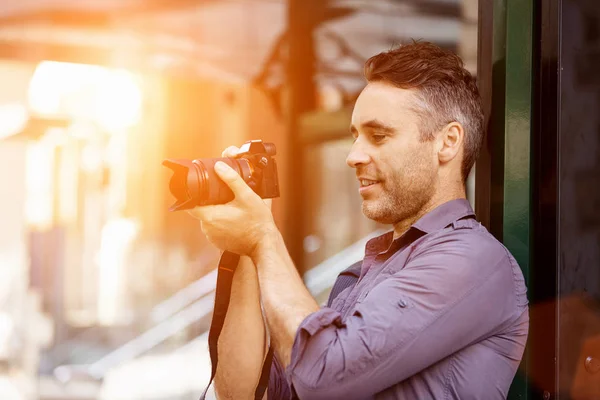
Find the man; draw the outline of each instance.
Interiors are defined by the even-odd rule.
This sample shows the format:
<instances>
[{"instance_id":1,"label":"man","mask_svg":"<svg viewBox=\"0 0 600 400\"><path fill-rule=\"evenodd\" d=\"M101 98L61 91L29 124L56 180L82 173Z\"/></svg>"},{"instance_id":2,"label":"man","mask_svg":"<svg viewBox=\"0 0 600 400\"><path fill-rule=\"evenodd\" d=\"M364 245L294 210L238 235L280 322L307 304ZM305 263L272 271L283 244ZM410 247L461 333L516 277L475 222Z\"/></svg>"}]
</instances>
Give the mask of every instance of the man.
<instances>
[{"instance_id":1,"label":"man","mask_svg":"<svg viewBox=\"0 0 600 400\"><path fill-rule=\"evenodd\" d=\"M267 398L334 399L504 399L523 355L528 329L528 310L525 284L519 267L507 250L476 221L465 194L465 181L481 146L483 135L482 105L474 80L458 57L430 43L414 43L372 57L365 65L366 86L356 101L350 128L355 140L346 161L356 172L364 215L376 221L393 225L393 231L368 242L362 263L355 270L357 278L331 301L328 307L320 308L307 291L290 258L267 205L227 165L215 165L216 172L232 189L236 198L229 204L197 208L193 211L209 240L219 247L245 256L234 278L231 307L219 344L220 358L216 387L219 398L252 398L264 356L264 329L261 304L276 357ZM224 155L234 155L235 149L229 148Z\"/></svg>"}]
</instances>

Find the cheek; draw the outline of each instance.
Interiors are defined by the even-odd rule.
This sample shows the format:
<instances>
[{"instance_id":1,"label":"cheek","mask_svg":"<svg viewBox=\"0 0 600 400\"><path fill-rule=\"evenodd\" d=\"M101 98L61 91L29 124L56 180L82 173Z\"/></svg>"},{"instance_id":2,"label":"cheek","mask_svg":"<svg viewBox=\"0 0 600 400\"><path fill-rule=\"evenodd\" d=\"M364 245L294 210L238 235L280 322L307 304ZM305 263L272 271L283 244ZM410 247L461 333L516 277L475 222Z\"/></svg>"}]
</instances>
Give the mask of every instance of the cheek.
<instances>
[{"instance_id":1,"label":"cheek","mask_svg":"<svg viewBox=\"0 0 600 400\"><path fill-rule=\"evenodd\" d=\"M385 163L385 170L382 171L387 180L391 180L395 182L402 181L420 181L431 173L435 168L435 163L429 148L425 149L419 146L409 151L399 151Z\"/></svg>"},{"instance_id":2,"label":"cheek","mask_svg":"<svg viewBox=\"0 0 600 400\"><path fill-rule=\"evenodd\" d=\"M412 177L418 175L426 169L429 170L435 163L435 155L434 142L427 142L411 141L406 140L400 141L399 137L391 146L382 148L377 157L373 157L372 160L374 166L382 177L388 179L393 178L395 179Z\"/></svg>"},{"instance_id":3,"label":"cheek","mask_svg":"<svg viewBox=\"0 0 600 400\"><path fill-rule=\"evenodd\" d=\"M412 165L419 166L419 168L431 168L435 163L436 157L437 159L437 154L434 147L435 147L433 142L424 142L426 143L421 143L415 146L413 150L410 154L410 162Z\"/></svg>"},{"instance_id":4,"label":"cheek","mask_svg":"<svg viewBox=\"0 0 600 400\"><path fill-rule=\"evenodd\" d=\"M387 177L396 177L404 175L411 170L415 161L415 154L408 152L404 150L400 150L388 156L380 161L380 169L384 172Z\"/></svg>"}]
</instances>

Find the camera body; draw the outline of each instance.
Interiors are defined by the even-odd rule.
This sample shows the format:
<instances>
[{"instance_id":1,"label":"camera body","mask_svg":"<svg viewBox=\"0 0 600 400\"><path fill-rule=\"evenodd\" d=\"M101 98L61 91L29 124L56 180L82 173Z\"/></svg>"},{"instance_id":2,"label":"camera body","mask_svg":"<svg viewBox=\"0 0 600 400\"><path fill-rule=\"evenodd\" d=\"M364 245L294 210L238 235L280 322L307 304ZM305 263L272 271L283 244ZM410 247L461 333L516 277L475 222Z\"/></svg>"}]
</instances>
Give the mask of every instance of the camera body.
<instances>
[{"instance_id":1,"label":"camera body","mask_svg":"<svg viewBox=\"0 0 600 400\"><path fill-rule=\"evenodd\" d=\"M260 140L251 140L242 145L236 158L239 161L244 161L248 166L250 172L247 177L243 177L245 182L263 199L279 197L280 193L279 188L277 166L274 157L276 154L276 149L274 143L265 143Z\"/></svg>"},{"instance_id":2,"label":"camera body","mask_svg":"<svg viewBox=\"0 0 600 400\"><path fill-rule=\"evenodd\" d=\"M219 161L225 162L236 171L253 190L262 198L272 198L279 197L279 189L277 167L275 159L276 149L274 143L265 143L260 140L251 140L242 145L236 158L210 158L190 160L180 159L175 160L167 159L162 164L173 171L169 186L170 191L177 200L168 210L177 211L190 209L199 206L224 204L234 199L234 194L224 182L214 173L214 164Z\"/></svg>"}]
</instances>

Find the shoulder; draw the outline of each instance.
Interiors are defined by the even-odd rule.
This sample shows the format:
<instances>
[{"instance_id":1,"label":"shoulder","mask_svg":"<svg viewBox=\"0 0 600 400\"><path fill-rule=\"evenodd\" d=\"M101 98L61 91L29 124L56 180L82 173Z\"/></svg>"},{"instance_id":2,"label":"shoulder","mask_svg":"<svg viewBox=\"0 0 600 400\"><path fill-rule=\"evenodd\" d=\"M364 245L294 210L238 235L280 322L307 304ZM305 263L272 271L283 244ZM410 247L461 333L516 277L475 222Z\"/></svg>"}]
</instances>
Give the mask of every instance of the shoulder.
<instances>
[{"instance_id":1,"label":"shoulder","mask_svg":"<svg viewBox=\"0 0 600 400\"><path fill-rule=\"evenodd\" d=\"M468 223L459 224L425 235L414 243L406 268L416 270L430 270L429 279L444 280L448 286L467 289L486 283L496 285L507 295L517 300L517 304L526 304L525 287L522 273L517 263L505 246L476 221L472 220Z\"/></svg>"},{"instance_id":2,"label":"shoulder","mask_svg":"<svg viewBox=\"0 0 600 400\"><path fill-rule=\"evenodd\" d=\"M444 260L458 262L460 266L476 268L482 273L481 269L492 269L499 265L511 266L512 257L506 247L475 220L462 224L456 224L424 236L412 244L411 259L416 259L426 257L433 262Z\"/></svg>"},{"instance_id":3,"label":"shoulder","mask_svg":"<svg viewBox=\"0 0 600 400\"><path fill-rule=\"evenodd\" d=\"M523 275L515 260L505 246L478 224L470 229L461 229L449 228L426 235L415 243L405 267L399 273L400 277L419 290L415 293L429 304L433 302L459 308L470 314L494 320L497 326L516 321L526 310L528 303Z\"/></svg>"}]
</instances>

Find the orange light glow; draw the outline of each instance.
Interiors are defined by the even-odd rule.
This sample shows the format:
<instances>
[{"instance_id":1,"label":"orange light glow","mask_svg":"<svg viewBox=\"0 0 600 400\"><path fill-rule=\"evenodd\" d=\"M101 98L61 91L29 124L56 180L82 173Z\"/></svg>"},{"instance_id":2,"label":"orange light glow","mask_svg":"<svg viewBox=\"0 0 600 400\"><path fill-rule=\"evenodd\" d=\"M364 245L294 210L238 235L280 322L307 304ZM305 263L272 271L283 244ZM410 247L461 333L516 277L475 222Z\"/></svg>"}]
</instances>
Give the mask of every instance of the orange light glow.
<instances>
[{"instance_id":1,"label":"orange light glow","mask_svg":"<svg viewBox=\"0 0 600 400\"><path fill-rule=\"evenodd\" d=\"M101 126L109 132L113 133L135 125L141 119L142 103L142 92L139 78L130 72L119 69L111 69L98 66L48 61L44 61L38 65L31 79L28 93L31 110L37 114L45 116L58 116L67 117L77 120L86 120L91 121Z\"/></svg>"}]
</instances>

